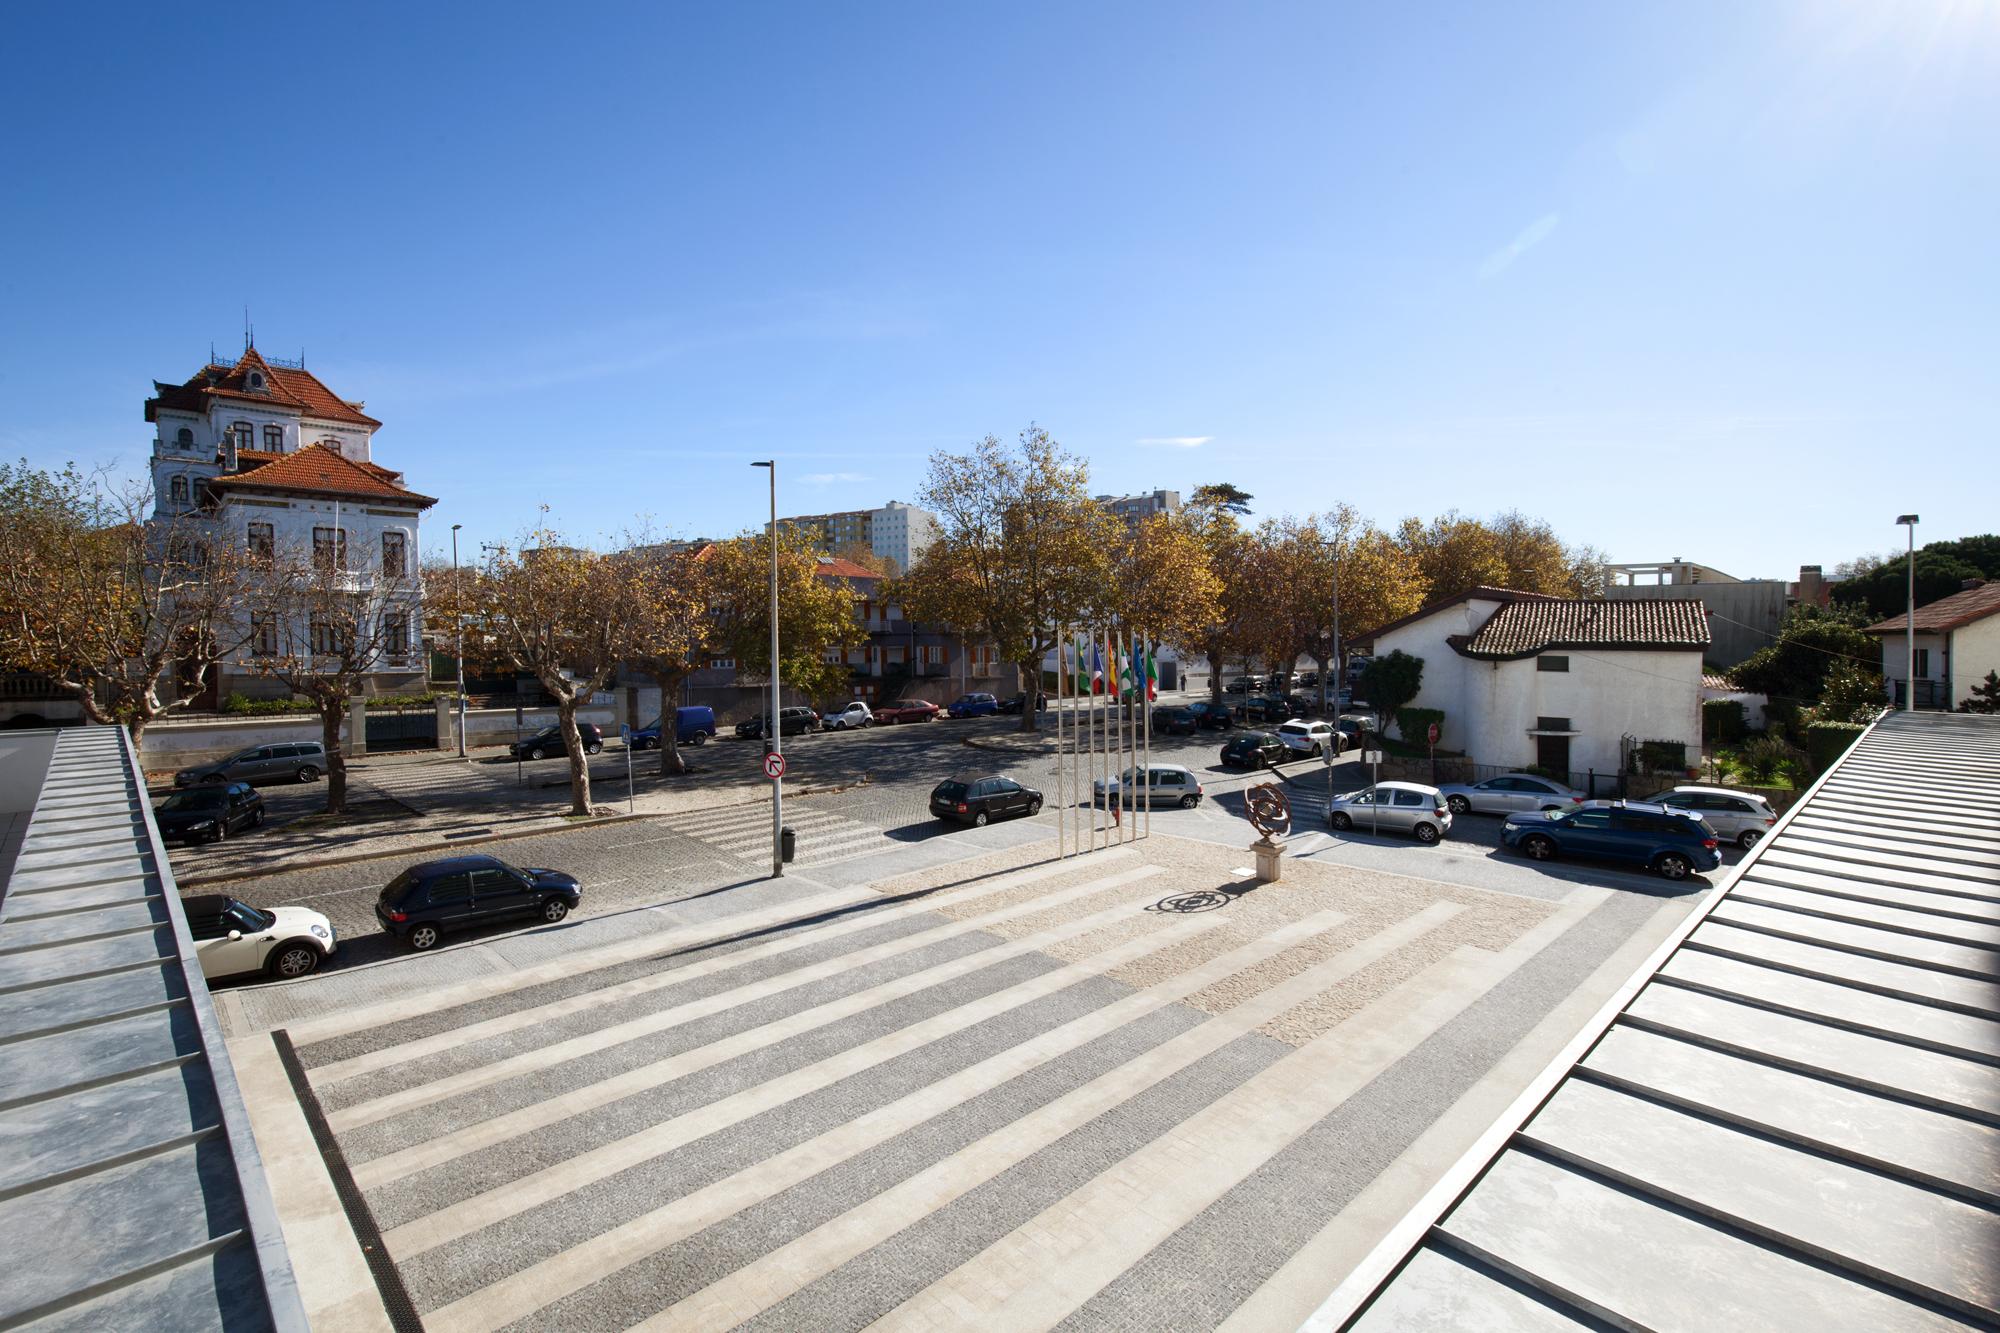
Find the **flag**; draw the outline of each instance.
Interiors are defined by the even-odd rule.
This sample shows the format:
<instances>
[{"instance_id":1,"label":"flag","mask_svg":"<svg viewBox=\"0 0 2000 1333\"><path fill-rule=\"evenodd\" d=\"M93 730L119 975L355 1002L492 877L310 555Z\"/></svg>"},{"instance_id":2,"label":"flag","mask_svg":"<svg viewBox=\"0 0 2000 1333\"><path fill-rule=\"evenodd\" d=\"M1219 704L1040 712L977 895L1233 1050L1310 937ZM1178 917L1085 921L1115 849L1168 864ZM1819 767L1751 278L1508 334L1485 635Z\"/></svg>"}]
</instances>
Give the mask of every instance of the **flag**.
<instances>
[{"instance_id":1,"label":"flag","mask_svg":"<svg viewBox=\"0 0 2000 1333\"><path fill-rule=\"evenodd\" d=\"M1092 674L1090 688L1092 693L1104 693L1105 683L1104 657L1096 644L1092 644Z\"/></svg>"},{"instance_id":2,"label":"flag","mask_svg":"<svg viewBox=\"0 0 2000 1333\"><path fill-rule=\"evenodd\" d=\"M1146 665L1147 695L1148 701L1156 700L1159 675L1155 652L1152 645L1148 644L1146 651Z\"/></svg>"},{"instance_id":3,"label":"flag","mask_svg":"<svg viewBox=\"0 0 2000 1333\"><path fill-rule=\"evenodd\" d=\"M1105 641L1106 653L1110 666L1106 676L1106 692L1116 697L1119 693L1118 668L1118 655L1115 643L1108 630Z\"/></svg>"},{"instance_id":4,"label":"flag","mask_svg":"<svg viewBox=\"0 0 2000 1333\"><path fill-rule=\"evenodd\" d=\"M1090 693L1091 686L1086 667L1087 654L1084 640L1080 637L1073 646L1073 660L1075 664L1075 691L1080 696Z\"/></svg>"}]
</instances>

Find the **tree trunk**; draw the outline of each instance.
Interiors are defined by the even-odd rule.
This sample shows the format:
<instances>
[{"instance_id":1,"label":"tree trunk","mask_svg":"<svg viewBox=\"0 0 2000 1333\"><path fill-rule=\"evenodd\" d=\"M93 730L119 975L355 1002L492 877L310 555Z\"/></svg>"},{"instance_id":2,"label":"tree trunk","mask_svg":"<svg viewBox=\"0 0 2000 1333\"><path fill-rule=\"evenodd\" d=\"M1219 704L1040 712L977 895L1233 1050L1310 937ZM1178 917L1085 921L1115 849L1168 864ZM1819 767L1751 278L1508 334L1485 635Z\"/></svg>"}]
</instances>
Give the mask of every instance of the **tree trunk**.
<instances>
[{"instance_id":1,"label":"tree trunk","mask_svg":"<svg viewBox=\"0 0 2000 1333\"><path fill-rule=\"evenodd\" d=\"M1212 646L1205 650L1205 656L1210 668L1209 691L1211 702L1219 704L1224 700L1223 676L1226 666L1226 653Z\"/></svg>"},{"instance_id":2,"label":"tree trunk","mask_svg":"<svg viewBox=\"0 0 2000 1333\"><path fill-rule=\"evenodd\" d=\"M559 724L570 767L572 794L572 815L581 817L590 815L590 776L576 720L578 696L574 691L558 697Z\"/></svg>"},{"instance_id":3,"label":"tree trunk","mask_svg":"<svg viewBox=\"0 0 2000 1333\"><path fill-rule=\"evenodd\" d=\"M1313 659L1318 667L1319 681L1319 696L1320 710L1323 715L1328 712L1329 657L1314 656ZM1337 705L1337 688L1334 697Z\"/></svg>"},{"instance_id":4,"label":"tree trunk","mask_svg":"<svg viewBox=\"0 0 2000 1333\"><path fill-rule=\"evenodd\" d=\"M682 682L681 678L654 673L653 677L660 690L659 722L660 726L660 774L664 777L681 775L687 773L687 764L678 751L677 700Z\"/></svg>"},{"instance_id":5,"label":"tree trunk","mask_svg":"<svg viewBox=\"0 0 2000 1333\"><path fill-rule=\"evenodd\" d=\"M344 813L346 808L347 770L341 735L347 712L346 698L322 699L318 702L327 770L327 793L326 812L330 814Z\"/></svg>"},{"instance_id":6,"label":"tree trunk","mask_svg":"<svg viewBox=\"0 0 2000 1333\"><path fill-rule=\"evenodd\" d=\"M1022 686L1022 716L1018 730L1022 732L1034 732L1038 730L1039 720L1038 698L1041 692L1041 678L1038 664L1027 661L1017 663L1017 670Z\"/></svg>"}]
</instances>

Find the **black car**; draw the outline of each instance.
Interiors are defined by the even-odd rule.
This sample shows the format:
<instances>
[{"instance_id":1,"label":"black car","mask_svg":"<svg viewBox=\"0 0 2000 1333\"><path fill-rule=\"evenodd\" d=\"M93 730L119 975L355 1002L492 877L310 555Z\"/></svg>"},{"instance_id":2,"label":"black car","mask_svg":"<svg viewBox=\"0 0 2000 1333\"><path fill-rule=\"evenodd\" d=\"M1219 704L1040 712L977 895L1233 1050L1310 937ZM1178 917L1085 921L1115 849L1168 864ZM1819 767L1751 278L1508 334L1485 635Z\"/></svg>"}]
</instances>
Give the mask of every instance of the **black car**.
<instances>
[{"instance_id":1,"label":"black car","mask_svg":"<svg viewBox=\"0 0 2000 1333\"><path fill-rule=\"evenodd\" d=\"M1204 701L1188 705L1188 710L1194 714L1199 725L1205 729L1232 729L1235 725L1235 719L1229 707L1223 704L1209 701Z\"/></svg>"},{"instance_id":2,"label":"black car","mask_svg":"<svg viewBox=\"0 0 2000 1333\"><path fill-rule=\"evenodd\" d=\"M1239 708L1245 721L1264 721L1281 722L1302 715L1303 710L1298 708L1287 698L1272 696L1261 696L1248 699Z\"/></svg>"},{"instance_id":3,"label":"black car","mask_svg":"<svg viewBox=\"0 0 2000 1333\"><path fill-rule=\"evenodd\" d=\"M1291 752L1277 736L1264 732L1247 732L1228 741L1220 750L1220 761L1224 766L1237 767L1264 768L1284 761Z\"/></svg>"},{"instance_id":4,"label":"black car","mask_svg":"<svg viewBox=\"0 0 2000 1333\"><path fill-rule=\"evenodd\" d=\"M812 708L803 706L782 707L779 712L779 735L791 735L820 730L820 717ZM758 715L738 724L735 730L738 738L755 739L762 738L766 732L766 716Z\"/></svg>"},{"instance_id":5,"label":"black car","mask_svg":"<svg viewBox=\"0 0 2000 1333\"><path fill-rule=\"evenodd\" d=\"M175 792L155 810L155 819L163 838L169 841L220 841L233 833L262 824L266 815L262 797L246 782L203 785Z\"/></svg>"},{"instance_id":6,"label":"black car","mask_svg":"<svg viewBox=\"0 0 2000 1333\"><path fill-rule=\"evenodd\" d=\"M998 701L998 711L1003 714L1018 715L1023 712L1028 695L1023 691ZM1037 711L1046 711L1048 706L1048 698L1046 694L1038 692L1035 696Z\"/></svg>"},{"instance_id":7,"label":"black car","mask_svg":"<svg viewBox=\"0 0 2000 1333\"><path fill-rule=\"evenodd\" d=\"M958 774L938 785L931 794L930 810L938 818L983 827L994 819L1039 813L1044 802L1041 791L1026 787L1003 775L976 770Z\"/></svg>"},{"instance_id":8,"label":"black car","mask_svg":"<svg viewBox=\"0 0 2000 1333\"><path fill-rule=\"evenodd\" d=\"M574 877L547 868L518 868L493 856L473 854L426 862L406 869L382 888L374 911L384 930L405 940L414 950L433 948L445 933L527 916L552 924L561 921L580 902L580 886Z\"/></svg>"},{"instance_id":9,"label":"black car","mask_svg":"<svg viewBox=\"0 0 2000 1333\"><path fill-rule=\"evenodd\" d=\"M510 753L517 759L536 760L565 753L566 749L559 725L551 725L526 737L510 746ZM579 722L577 728L585 753L591 755L599 754L603 748L602 732L595 724Z\"/></svg>"},{"instance_id":10,"label":"black car","mask_svg":"<svg viewBox=\"0 0 2000 1333\"><path fill-rule=\"evenodd\" d=\"M1193 735L1200 729L1202 723L1193 706L1154 707L1151 714L1150 727L1155 734L1174 735Z\"/></svg>"}]
</instances>

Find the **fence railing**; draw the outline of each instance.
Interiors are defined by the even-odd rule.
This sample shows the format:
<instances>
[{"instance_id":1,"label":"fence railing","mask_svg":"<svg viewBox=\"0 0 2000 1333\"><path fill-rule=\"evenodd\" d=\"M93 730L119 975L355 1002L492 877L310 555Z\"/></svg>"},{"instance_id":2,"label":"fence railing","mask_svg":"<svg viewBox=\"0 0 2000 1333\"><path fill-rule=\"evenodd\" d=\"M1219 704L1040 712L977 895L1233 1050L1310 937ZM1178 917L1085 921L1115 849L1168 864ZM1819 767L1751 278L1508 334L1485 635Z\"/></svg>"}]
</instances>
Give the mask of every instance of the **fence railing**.
<instances>
[{"instance_id":1,"label":"fence railing","mask_svg":"<svg viewBox=\"0 0 2000 1333\"><path fill-rule=\"evenodd\" d=\"M1953 705L1950 696L1950 686L1948 681L1929 678L1920 678L1915 681L1915 707L1921 709L1950 710ZM1902 708L1907 706L1905 701L1910 683L1906 678L1895 678L1893 682L1895 707Z\"/></svg>"}]
</instances>

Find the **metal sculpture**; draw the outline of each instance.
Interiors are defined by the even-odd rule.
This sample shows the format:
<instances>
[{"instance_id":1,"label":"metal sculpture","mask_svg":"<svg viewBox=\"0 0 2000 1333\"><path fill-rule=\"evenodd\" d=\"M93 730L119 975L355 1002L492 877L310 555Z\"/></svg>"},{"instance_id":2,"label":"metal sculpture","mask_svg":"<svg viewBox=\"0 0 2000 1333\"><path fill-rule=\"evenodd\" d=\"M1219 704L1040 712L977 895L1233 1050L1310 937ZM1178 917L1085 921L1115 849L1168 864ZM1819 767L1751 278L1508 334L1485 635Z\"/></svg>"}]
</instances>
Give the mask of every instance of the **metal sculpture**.
<instances>
[{"instance_id":1,"label":"metal sculpture","mask_svg":"<svg viewBox=\"0 0 2000 1333\"><path fill-rule=\"evenodd\" d=\"M1264 783L1250 788L1245 795L1248 819L1266 841L1285 836L1291 828L1291 814L1287 795L1276 784Z\"/></svg>"}]
</instances>

